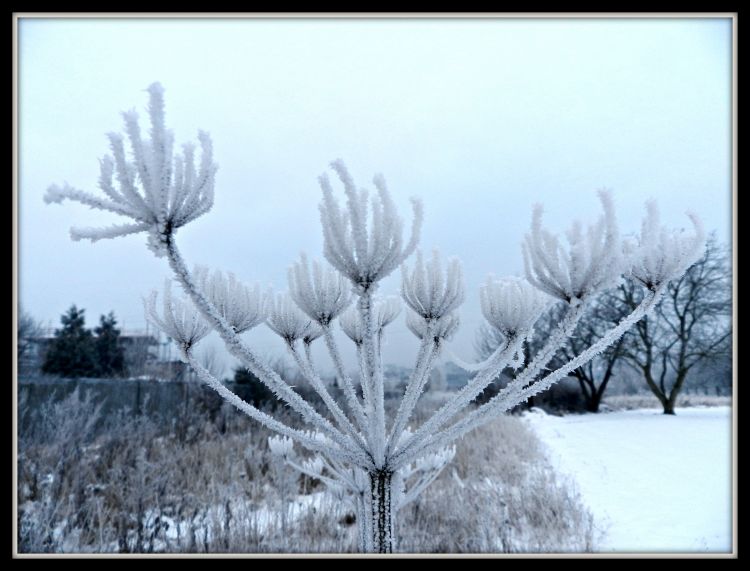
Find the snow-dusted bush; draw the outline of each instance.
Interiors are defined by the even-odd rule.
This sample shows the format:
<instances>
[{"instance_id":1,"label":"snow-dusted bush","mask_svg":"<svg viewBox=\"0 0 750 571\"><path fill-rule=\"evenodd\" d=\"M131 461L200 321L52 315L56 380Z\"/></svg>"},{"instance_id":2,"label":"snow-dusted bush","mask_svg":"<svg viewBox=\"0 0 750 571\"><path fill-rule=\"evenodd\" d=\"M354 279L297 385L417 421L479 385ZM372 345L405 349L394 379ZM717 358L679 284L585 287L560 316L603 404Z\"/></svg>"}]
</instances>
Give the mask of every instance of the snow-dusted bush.
<instances>
[{"instance_id":1,"label":"snow-dusted bush","mask_svg":"<svg viewBox=\"0 0 750 571\"><path fill-rule=\"evenodd\" d=\"M586 229L576 222L566 234L567 244L542 226L542 206L536 206L523 249L527 278L492 279L481 289L482 312L505 339L485 361L469 366L475 377L414 431L408 425L438 355L458 325L457 311L465 296L459 261L451 260L444 271L437 252L426 264L419 253L411 271L405 262L417 249L422 221L422 203L413 199L413 217L409 237L381 174L374 177L375 195L358 187L340 159L330 165L344 188L345 204L338 203L332 183L325 173L318 179L324 195L319 209L324 239L324 255L331 268L315 262L311 274L305 257L289 271L289 293L260 299L258 294L230 278L207 279L205 271L190 272L176 243L176 230L208 212L213 204L216 167L208 134L199 133L202 156L196 168L193 145L184 145L182 154L173 153L173 134L165 128L163 88L155 83L149 89L151 130L147 139L142 138L135 112L124 114L131 160L126 157L122 136L109 135L113 157L102 158L100 184L104 198L67 186L48 188L47 202L75 201L129 218L129 224L99 229L72 229L72 238L95 240L145 232L152 252L167 259L173 275L207 325L217 332L233 355L306 422L309 430L294 428L242 401L198 362L193 348L205 333L188 309L166 297L163 315L157 314L155 301L148 306L149 318L180 344L183 358L193 366L199 377L240 410L282 436L315 454L319 460L303 465L286 456L300 471L311 473L356 503L362 551L390 552L396 548L397 510L418 494L451 459L453 441L555 383L615 341L658 302L670 280L678 278L703 252L704 232L694 216L695 234L676 234L660 228L654 205L650 207L639 239L622 245L611 195L600 192L604 216ZM381 347L384 328L400 311L393 301L375 299L380 281L402 266L402 297L407 307L409 328L420 338L420 347L401 402L392 420L386 414ZM614 285L629 271L647 288L640 304L623 320L568 363L551 372L544 369L560 345L570 335L594 295ZM329 415L323 417L245 343L239 334L264 320L281 338L303 375L324 402ZM521 347L547 303L565 303L565 315L531 363L523 363ZM310 361L309 345L320 336L330 353L346 402L336 402ZM354 340L360 363L359 388L344 369L339 348L333 334L333 323L339 314L346 333ZM518 370L516 378L493 399L457 420L461 412L509 365Z\"/></svg>"}]
</instances>

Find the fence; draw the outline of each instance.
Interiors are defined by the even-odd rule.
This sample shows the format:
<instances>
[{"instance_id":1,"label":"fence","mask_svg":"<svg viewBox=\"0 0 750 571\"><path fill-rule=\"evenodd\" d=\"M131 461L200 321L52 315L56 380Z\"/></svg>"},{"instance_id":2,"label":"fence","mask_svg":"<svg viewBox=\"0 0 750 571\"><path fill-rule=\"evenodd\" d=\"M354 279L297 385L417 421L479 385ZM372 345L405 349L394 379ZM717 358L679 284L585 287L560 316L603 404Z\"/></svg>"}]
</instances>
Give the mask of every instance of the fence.
<instances>
[{"instance_id":1,"label":"fence","mask_svg":"<svg viewBox=\"0 0 750 571\"><path fill-rule=\"evenodd\" d=\"M144 414L156 421L168 422L187 408L199 404L214 414L221 406L221 399L209 388L195 381L163 381L152 379L113 379L109 378L97 379L74 379L39 377L21 377L18 381L18 402L23 404L24 411L37 412L43 410L44 406L57 403L67 398L78 389L80 399L89 394L92 401L101 405L102 418L110 417L115 412L125 410L134 415ZM19 431L23 431L36 415L22 414L19 418ZM227 387L242 396L247 386L229 382Z\"/></svg>"}]
</instances>

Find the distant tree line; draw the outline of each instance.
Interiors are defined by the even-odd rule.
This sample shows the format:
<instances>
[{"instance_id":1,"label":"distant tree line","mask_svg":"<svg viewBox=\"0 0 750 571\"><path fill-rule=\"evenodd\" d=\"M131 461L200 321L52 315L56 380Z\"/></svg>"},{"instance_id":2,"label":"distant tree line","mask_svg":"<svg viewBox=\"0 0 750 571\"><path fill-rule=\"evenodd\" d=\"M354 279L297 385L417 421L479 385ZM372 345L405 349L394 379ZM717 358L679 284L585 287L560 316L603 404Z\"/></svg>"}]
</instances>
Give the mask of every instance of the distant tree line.
<instances>
[{"instance_id":1,"label":"distant tree line","mask_svg":"<svg viewBox=\"0 0 750 571\"><path fill-rule=\"evenodd\" d=\"M118 377L126 374L125 352L120 342L120 331L117 327L117 321L113 312L100 317L99 325L92 330L85 328L85 310L73 305L61 317L61 328L55 330L55 336L50 342L43 359L41 371L46 374L72 378L79 377ZM19 360L28 354L31 344L41 336L42 329L27 312L22 311L19 316L18 329L18 352Z\"/></svg>"},{"instance_id":2,"label":"distant tree line","mask_svg":"<svg viewBox=\"0 0 750 571\"><path fill-rule=\"evenodd\" d=\"M732 385L732 273L730 250L711 235L704 256L679 279L670 284L668 292L652 314L644 318L621 338L585 365L571 373L579 388L578 401L586 411L598 412L604 393L618 373L635 373L660 402L665 414L675 414L675 403L678 395L688 385L724 393L730 392ZM574 333L559 350L548 366L553 369L570 360L607 329L627 315L641 301L642 289L626 278L619 287L601 294L578 324ZM524 349L527 362L537 352L560 319L560 306L552 306L536 324L534 336ZM479 357L486 358L503 339L494 329L485 326L478 332L476 347ZM561 388L539 398L565 400L567 396ZM496 393L503 383L501 379L479 399L486 400Z\"/></svg>"},{"instance_id":3,"label":"distant tree line","mask_svg":"<svg viewBox=\"0 0 750 571\"><path fill-rule=\"evenodd\" d=\"M729 250L713 237L708 241L705 256L686 272L681 279L670 285L669 291L654 313L640 321L634 328L590 362L570 374L578 385L578 394L571 398L570 384L564 384L540 398L556 400L559 406L578 406L590 412L597 412L605 392L615 377L627 370L636 374L661 402L665 414L673 414L678 394L689 384L696 388L728 392L732 385L732 276ZM85 311L73 305L61 318L61 324L48 348L41 368L43 373L65 377L117 377L127 374L127 365L114 312L100 316L99 325L92 330L85 328ZM628 314L640 301L640 290L627 280L617 288L602 295L580 321L575 332L550 363L552 369L570 360L608 328ZM243 386L243 398L258 406L273 400L273 395L255 376L242 366L234 371L234 381ZM559 307L553 306L536 324L534 337L524 348L527 363L544 342L547 334L559 320ZM18 360L27 354L33 339L41 335L42 328L26 311L20 311L18 321ZM485 326L478 332L476 348L480 357L489 356L502 339L494 329ZM503 383L501 378L476 400L481 403L491 397Z\"/></svg>"}]
</instances>

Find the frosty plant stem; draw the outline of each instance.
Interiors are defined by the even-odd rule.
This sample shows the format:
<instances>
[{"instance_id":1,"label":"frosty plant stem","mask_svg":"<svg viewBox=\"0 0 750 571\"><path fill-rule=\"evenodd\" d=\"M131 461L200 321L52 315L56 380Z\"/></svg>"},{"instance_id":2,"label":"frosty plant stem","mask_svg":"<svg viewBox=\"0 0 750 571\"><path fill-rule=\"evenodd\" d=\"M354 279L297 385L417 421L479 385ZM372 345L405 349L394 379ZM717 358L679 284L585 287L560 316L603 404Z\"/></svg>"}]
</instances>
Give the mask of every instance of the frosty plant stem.
<instances>
[{"instance_id":1,"label":"frosty plant stem","mask_svg":"<svg viewBox=\"0 0 750 571\"><path fill-rule=\"evenodd\" d=\"M487 420L505 412L531 397L545 390L574 370L587 362L617 340L636 322L654 308L666 289L666 283L662 283L655 291L649 291L638 306L616 326L607 332L601 339L563 366L528 386L535 376L544 365L540 364L527 370L517 377L489 401L470 413L464 418L447 429L433 434L423 439L410 450L407 444L402 449L405 458L409 453L421 455L444 446L487 422ZM397 467L402 458L396 457L393 462ZM562 332L572 326L567 322L561 330ZM574 308L571 317L577 313Z\"/></svg>"},{"instance_id":2,"label":"frosty plant stem","mask_svg":"<svg viewBox=\"0 0 750 571\"><path fill-rule=\"evenodd\" d=\"M358 188L341 159L330 164L343 189L345 202L340 205L327 174L318 177L323 196L319 207L326 263L315 260L311 266L304 254L288 270L289 293L262 294L230 275L198 268L191 274L174 241L178 229L207 213L213 205L216 168L210 135L199 131L200 161L190 143L174 154L173 136L165 121L163 89L157 82L149 87L150 138L143 140L135 110L124 114L126 136L109 134L111 154L100 161L100 197L66 185L49 187L44 200L51 204L69 200L125 217L129 222L105 228L72 228L71 238L95 241L146 232L148 246L158 257L166 257L174 279L180 284L187 299L174 299L168 282L159 312L156 291L145 301L147 318L178 344L183 359L195 370L199 378L239 410L279 435L269 439L270 450L288 465L323 482L331 495L355 509L361 551L389 554L397 548L398 510L419 495L454 457L453 441L548 387L610 345L655 306L671 280L678 279L703 253L706 235L698 218L690 213L693 234L661 228L655 204L649 203L639 237L627 242L620 238L612 196L601 190L602 217L586 228L576 220L566 234L567 244L542 226L542 206L533 209L531 228L523 244L525 277L489 278L479 291L482 314L503 340L487 361L462 365L476 375L414 431L409 423L437 358L460 324L458 310L465 297L460 262L454 258L445 265L437 251L427 260L417 249L422 222L422 202L412 198L413 221L408 239L404 236L404 223L380 174L373 177L374 193ZM648 289L643 301L631 314L568 363L537 380L540 373L572 332L594 295L617 284L625 276ZM228 389L193 357L194 346L213 329L218 333L228 350L299 417L305 429L294 428L246 403ZM385 330L402 310L397 299L376 296L381 281L401 266L401 298L406 308L406 325L421 341L413 370L393 420L386 416L382 347ZM329 418L318 412L245 343L240 335L264 322L284 343L303 376L323 401ZM522 348L549 303L566 303L568 312L534 360L523 367ZM345 396L346 408L333 399L311 357L310 345L322 336ZM335 320L356 347L361 395L346 370L334 334ZM473 410L472 402L508 365L518 371L509 385L487 404ZM307 451L308 457L297 456L296 443ZM130 144L130 155L125 154L125 137ZM470 410L460 421L453 420L466 410ZM416 252L412 267L406 262Z\"/></svg>"}]
</instances>

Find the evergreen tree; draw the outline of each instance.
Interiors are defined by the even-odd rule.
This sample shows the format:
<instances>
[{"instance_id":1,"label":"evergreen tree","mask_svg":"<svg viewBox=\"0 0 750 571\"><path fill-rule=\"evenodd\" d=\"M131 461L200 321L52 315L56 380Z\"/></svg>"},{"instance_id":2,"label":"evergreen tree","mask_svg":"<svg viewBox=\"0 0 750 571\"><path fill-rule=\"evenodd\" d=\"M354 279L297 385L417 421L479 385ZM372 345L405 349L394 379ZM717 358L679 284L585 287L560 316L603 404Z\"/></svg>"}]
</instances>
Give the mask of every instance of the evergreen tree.
<instances>
[{"instance_id":1,"label":"evergreen tree","mask_svg":"<svg viewBox=\"0 0 750 571\"><path fill-rule=\"evenodd\" d=\"M240 366L235 369L234 376L234 381L238 386L236 390L237 394L247 402L252 404L257 407L261 407L269 405L274 409L277 402L276 398L272 391L268 389L259 378L245 367Z\"/></svg>"},{"instance_id":2,"label":"evergreen tree","mask_svg":"<svg viewBox=\"0 0 750 571\"><path fill-rule=\"evenodd\" d=\"M110 312L107 316L101 315L99 326L95 328L96 337L94 346L98 369L98 376L105 377L118 376L124 374L125 370L125 365L124 350L119 341L120 330L116 328L117 322L113 312Z\"/></svg>"},{"instance_id":3,"label":"evergreen tree","mask_svg":"<svg viewBox=\"0 0 750 571\"><path fill-rule=\"evenodd\" d=\"M55 338L46 354L42 369L43 373L58 375L64 377L87 377L96 376L97 372L93 337L91 331L85 328L85 310L72 305L66 314L61 316L62 328L55 331Z\"/></svg>"}]
</instances>

